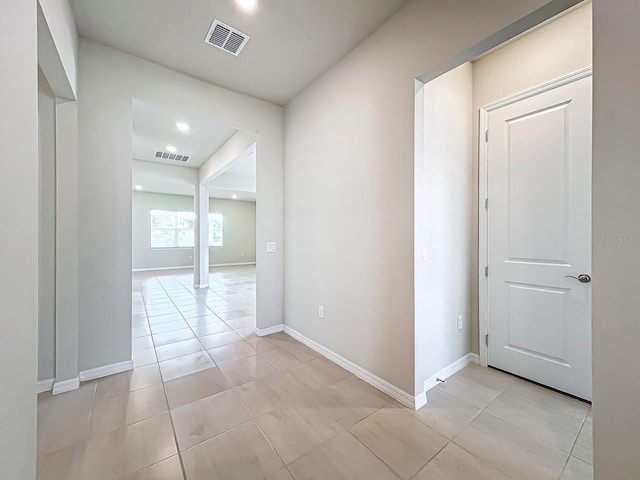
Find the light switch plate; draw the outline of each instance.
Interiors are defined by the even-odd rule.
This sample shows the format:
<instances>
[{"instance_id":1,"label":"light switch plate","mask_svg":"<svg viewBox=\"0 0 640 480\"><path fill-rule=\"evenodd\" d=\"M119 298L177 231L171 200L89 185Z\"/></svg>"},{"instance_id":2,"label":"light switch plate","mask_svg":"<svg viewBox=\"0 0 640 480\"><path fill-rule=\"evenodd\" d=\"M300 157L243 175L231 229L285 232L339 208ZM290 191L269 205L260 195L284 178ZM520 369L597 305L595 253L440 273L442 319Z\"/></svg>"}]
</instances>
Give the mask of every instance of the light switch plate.
<instances>
[{"instance_id":1,"label":"light switch plate","mask_svg":"<svg viewBox=\"0 0 640 480\"><path fill-rule=\"evenodd\" d=\"M276 252L276 242L267 242L267 253L272 253Z\"/></svg>"}]
</instances>

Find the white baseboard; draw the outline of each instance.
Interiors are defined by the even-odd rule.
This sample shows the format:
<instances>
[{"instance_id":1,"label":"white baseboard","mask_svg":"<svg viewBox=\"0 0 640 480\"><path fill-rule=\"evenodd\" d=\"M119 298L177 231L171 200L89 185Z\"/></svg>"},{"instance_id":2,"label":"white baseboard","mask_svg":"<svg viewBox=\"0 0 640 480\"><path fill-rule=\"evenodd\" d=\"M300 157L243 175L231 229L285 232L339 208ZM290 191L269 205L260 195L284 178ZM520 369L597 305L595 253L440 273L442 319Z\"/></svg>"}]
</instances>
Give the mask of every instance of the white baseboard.
<instances>
[{"instance_id":1,"label":"white baseboard","mask_svg":"<svg viewBox=\"0 0 640 480\"><path fill-rule=\"evenodd\" d=\"M132 272L137 272L160 271L172 270L193 269L194 265L187 265L183 266L159 267L132 268ZM235 263L209 264L209 267L220 267L241 266L256 265L256 262L237 262Z\"/></svg>"},{"instance_id":2,"label":"white baseboard","mask_svg":"<svg viewBox=\"0 0 640 480\"><path fill-rule=\"evenodd\" d=\"M415 410L418 410L424 406L427 405L428 401L426 392L423 392L415 397Z\"/></svg>"},{"instance_id":3,"label":"white baseboard","mask_svg":"<svg viewBox=\"0 0 640 480\"><path fill-rule=\"evenodd\" d=\"M209 288L209 284L194 284L194 288L199 289L204 289Z\"/></svg>"},{"instance_id":4,"label":"white baseboard","mask_svg":"<svg viewBox=\"0 0 640 480\"><path fill-rule=\"evenodd\" d=\"M62 381L54 381L52 389L52 395L55 395L75 390L79 388L80 384L80 381L78 377Z\"/></svg>"},{"instance_id":5,"label":"white baseboard","mask_svg":"<svg viewBox=\"0 0 640 480\"><path fill-rule=\"evenodd\" d=\"M255 331L256 335L260 336L261 337L281 332L284 330L284 325L280 324L274 326L263 329L256 328Z\"/></svg>"},{"instance_id":6,"label":"white baseboard","mask_svg":"<svg viewBox=\"0 0 640 480\"><path fill-rule=\"evenodd\" d=\"M188 265L186 266L181 266L163 267L141 268L134 268L133 267L132 272L137 272L158 271L172 270L189 269L193 269L195 265Z\"/></svg>"},{"instance_id":7,"label":"white baseboard","mask_svg":"<svg viewBox=\"0 0 640 480\"><path fill-rule=\"evenodd\" d=\"M474 353L468 353L468 354L455 361L437 372L426 380L424 383L424 391L427 392L439 383L438 379L446 379L464 368L470 364L479 364L479 355Z\"/></svg>"},{"instance_id":8,"label":"white baseboard","mask_svg":"<svg viewBox=\"0 0 640 480\"><path fill-rule=\"evenodd\" d=\"M256 265L256 262L240 262L238 263L231 263L215 264L211 264L208 266L213 267L218 267L237 266L241 266Z\"/></svg>"},{"instance_id":9,"label":"white baseboard","mask_svg":"<svg viewBox=\"0 0 640 480\"><path fill-rule=\"evenodd\" d=\"M53 389L54 379L46 379L44 380L38 381L37 386L37 393L42 393L47 391L51 391Z\"/></svg>"},{"instance_id":10,"label":"white baseboard","mask_svg":"<svg viewBox=\"0 0 640 480\"><path fill-rule=\"evenodd\" d=\"M408 407L414 409L418 409L419 399L384 380L372 373L329 349L306 337L297 331L285 325L284 332L307 346L355 375L376 388Z\"/></svg>"},{"instance_id":11,"label":"white baseboard","mask_svg":"<svg viewBox=\"0 0 640 480\"><path fill-rule=\"evenodd\" d=\"M83 382L96 379L115 374L131 370L133 369L133 363L132 359L127 361L121 362L91 369L82 371L79 374L79 380Z\"/></svg>"}]
</instances>

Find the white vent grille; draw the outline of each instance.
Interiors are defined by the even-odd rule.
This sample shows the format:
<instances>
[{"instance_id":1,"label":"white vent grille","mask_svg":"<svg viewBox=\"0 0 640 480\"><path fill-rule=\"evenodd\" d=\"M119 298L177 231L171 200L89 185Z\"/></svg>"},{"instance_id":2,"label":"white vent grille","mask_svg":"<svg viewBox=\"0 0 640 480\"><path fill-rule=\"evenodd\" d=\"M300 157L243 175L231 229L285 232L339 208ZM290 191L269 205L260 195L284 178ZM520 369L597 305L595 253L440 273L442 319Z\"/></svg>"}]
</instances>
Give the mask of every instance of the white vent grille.
<instances>
[{"instance_id":1,"label":"white vent grille","mask_svg":"<svg viewBox=\"0 0 640 480\"><path fill-rule=\"evenodd\" d=\"M250 38L249 36L223 23L218 20L214 20L209 30L205 39L205 43L209 44L234 55L238 56Z\"/></svg>"},{"instance_id":2,"label":"white vent grille","mask_svg":"<svg viewBox=\"0 0 640 480\"><path fill-rule=\"evenodd\" d=\"M155 158L160 159L173 160L178 162L187 163L190 158L190 156L167 152L159 151L155 151Z\"/></svg>"}]
</instances>

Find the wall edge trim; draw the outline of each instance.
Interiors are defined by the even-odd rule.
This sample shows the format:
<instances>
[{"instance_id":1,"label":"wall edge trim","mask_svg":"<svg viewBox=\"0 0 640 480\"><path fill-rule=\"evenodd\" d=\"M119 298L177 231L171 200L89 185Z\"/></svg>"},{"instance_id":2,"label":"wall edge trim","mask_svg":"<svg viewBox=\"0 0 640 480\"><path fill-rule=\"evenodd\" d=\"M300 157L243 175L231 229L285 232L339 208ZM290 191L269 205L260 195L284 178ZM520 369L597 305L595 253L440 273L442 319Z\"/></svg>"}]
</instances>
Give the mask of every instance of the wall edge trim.
<instances>
[{"instance_id":1,"label":"wall edge trim","mask_svg":"<svg viewBox=\"0 0 640 480\"><path fill-rule=\"evenodd\" d=\"M188 265L184 266L160 267L155 267L133 268L131 272L163 271L168 270L193 269L194 265ZM241 266L256 265L256 262L239 262L235 263L209 264L209 267L216 267L237 266Z\"/></svg>"},{"instance_id":2,"label":"wall edge trim","mask_svg":"<svg viewBox=\"0 0 640 480\"><path fill-rule=\"evenodd\" d=\"M83 382L96 379L115 374L131 370L133 370L134 367L132 359L126 361L110 364L103 366L81 371L79 374L79 380Z\"/></svg>"},{"instance_id":3,"label":"wall edge trim","mask_svg":"<svg viewBox=\"0 0 640 480\"><path fill-rule=\"evenodd\" d=\"M37 393L42 393L47 391L51 391L53 388L54 382L54 378L49 378L51 379L46 379L38 381L37 384Z\"/></svg>"},{"instance_id":4,"label":"wall edge trim","mask_svg":"<svg viewBox=\"0 0 640 480\"><path fill-rule=\"evenodd\" d=\"M462 357L441 369L435 373L424 382L424 388L425 394L440 383L438 379L446 380L449 377L471 364L480 364L480 359L478 354L471 352Z\"/></svg>"},{"instance_id":5,"label":"wall edge trim","mask_svg":"<svg viewBox=\"0 0 640 480\"><path fill-rule=\"evenodd\" d=\"M257 336L262 337L281 332L285 329L283 324L279 324L271 327L264 328L264 329L257 328L256 327L255 332Z\"/></svg>"},{"instance_id":6,"label":"wall edge trim","mask_svg":"<svg viewBox=\"0 0 640 480\"><path fill-rule=\"evenodd\" d=\"M55 395L71 391L78 389L80 385L80 381L78 377L73 378L61 381L54 381L52 388L52 395Z\"/></svg>"}]
</instances>

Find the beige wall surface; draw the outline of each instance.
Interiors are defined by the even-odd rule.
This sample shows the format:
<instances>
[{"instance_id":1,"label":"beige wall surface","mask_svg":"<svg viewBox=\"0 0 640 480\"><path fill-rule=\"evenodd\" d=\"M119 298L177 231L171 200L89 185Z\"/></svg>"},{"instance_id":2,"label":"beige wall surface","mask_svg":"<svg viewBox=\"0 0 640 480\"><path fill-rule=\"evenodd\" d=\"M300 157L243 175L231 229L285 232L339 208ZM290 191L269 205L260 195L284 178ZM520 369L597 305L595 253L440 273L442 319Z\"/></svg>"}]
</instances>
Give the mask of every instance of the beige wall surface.
<instances>
[{"instance_id":1,"label":"beige wall surface","mask_svg":"<svg viewBox=\"0 0 640 480\"><path fill-rule=\"evenodd\" d=\"M478 131L479 109L493 102L500 100L589 66L592 64L592 4L587 3L562 15L527 34L484 56L473 63L474 72L473 103L474 134L473 163L473 211L477 213L478 203ZM478 312L478 241L473 241L473 270L471 274L472 284L472 352L479 353ZM478 235L477 214L473 218L473 236L477 239Z\"/></svg>"},{"instance_id":2,"label":"beige wall surface","mask_svg":"<svg viewBox=\"0 0 640 480\"><path fill-rule=\"evenodd\" d=\"M414 78L438 66L545 4L544 0L521 2L498 0L471 2L464 0L412 0L364 42L294 99L285 110L285 324L408 393L414 394L414 235L413 193L414 171ZM324 319L318 319L318 304L324 304Z\"/></svg>"},{"instance_id":3,"label":"beige wall surface","mask_svg":"<svg viewBox=\"0 0 640 480\"><path fill-rule=\"evenodd\" d=\"M209 260L212 265L236 263L251 263L256 262L256 202L211 198L209 204L209 212L214 213L220 213L224 215L223 247L210 247Z\"/></svg>"},{"instance_id":4,"label":"beige wall surface","mask_svg":"<svg viewBox=\"0 0 640 480\"><path fill-rule=\"evenodd\" d=\"M640 31L638 27L640 4L637 0L594 0L594 79L593 186L593 383L594 467L596 480L628 480L640 478L640 456L637 451L640 440L640 363L637 358L640 335L639 293L640 289L640 175L640 63L637 58L640 47Z\"/></svg>"},{"instance_id":5,"label":"beige wall surface","mask_svg":"<svg viewBox=\"0 0 640 480\"><path fill-rule=\"evenodd\" d=\"M35 479L36 437L36 406L38 318L38 88L36 0L3 0L0 4L0 30L7 40L0 44L0 103L2 110L0 117L0 136L4 153L0 159L0 224L3 230L0 241L0 464L2 479L31 480Z\"/></svg>"},{"instance_id":6,"label":"beige wall surface","mask_svg":"<svg viewBox=\"0 0 640 480\"><path fill-rule=\"evenodd\" d=\"M152 249L150 243L150 211L154 209L194 212L194 198L187 196L162 194L158 193L134 192L132 204L132 227L133 269L144 269L189 266L193 266L193 248ZM210 247L210 264L249 263L256 261L256 206L255 202L220 199L209 199L209 213L220 213L224 214L223 247Z\"/></svg>"},{"instance_id":7,"label":"beige wall surface","mask_svg":"<svg viewBox=\"0 0 640 480\"><path fill-rule=\"evenodd\" d=\"M257 240L260 245L272 240L282 245L283 226L282 211L282 108L277 106L200 81L161 66L92 42L80 40L78 95L80 209L79 216L79 355L80 371L131 360L131 307L132 233L131 229L132 129L132 102L134 98L162 104L168 108L192 110L205 109L219 118L220 122L245 131L259 132L257 147ZM281 248L275 253L266 254L266 249L257 249L258 261L261 267L257 273L257 323L260 328L265 328L282 322L283 253Z\"/></svg>"},{"instance_id":8,"label":"beige wall surface","mask_svg":"<svg viewBox=\"0 0 640 480\"><path fill-rule=\"evenodd\" d=\"M39 267L38 290L38 380L46 380L53 379L55 375L55 347L56 273L55 269L56 259L56 209L55 118L55 97L44 75L39 71L38 81L39 157L39 170L38 174L39 188L39 248L38 257Z\"/></svg>"}]
</instances>

